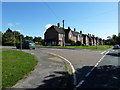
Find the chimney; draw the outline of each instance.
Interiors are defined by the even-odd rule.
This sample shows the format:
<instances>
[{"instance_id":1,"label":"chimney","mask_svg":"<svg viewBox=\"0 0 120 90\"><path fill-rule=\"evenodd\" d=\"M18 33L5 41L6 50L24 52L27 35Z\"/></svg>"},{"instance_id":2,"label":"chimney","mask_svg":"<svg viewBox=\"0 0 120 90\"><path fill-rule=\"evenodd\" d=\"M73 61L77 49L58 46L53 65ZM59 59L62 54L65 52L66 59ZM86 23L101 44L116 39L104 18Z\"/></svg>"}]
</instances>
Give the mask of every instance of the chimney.
<instances>
[{"instance_id":1,"label":"chimney","mask_svg":"<svg viewBox=\"0 0 120 90\"><path fill-rule=\"evenodd\" d=\"M60 23L58 23L58 27L60 27Z\"/></svg>"},{"instance_id":2,"label":"chimney","mask_svg":"<svg viewBox=\"0 0 120 90\"><path fill-rule=\"evenodd\" d=\"M70 29L70 27L67 28Z\"/></svg>"},{"instance_id":3,"label":"chimney","mask_svg":"<svg viewBox=\"0 0 120 90\"><path fill-rule=\"evenodd\" d=\"M74 32L76 32L76 28L74 28Z\"/></svg>"},{"instance_id":4,"label":"chimney","mask_svg":"<svg viewBox=\"0 0 120 90\"><path fill-rule=\"evenodd\" d=\"M63 30L64 28L64 19L63 21Z\"/></svg>"},{"instance_id":5,"label":"chimney","mask_svg":"<svg viewBox=\"0 0 120 90\"><path fill-rule=\"evenodd\" d=\"M80 34L82 34L82 31L80 31Z\"/></svg>"}]
</instances>

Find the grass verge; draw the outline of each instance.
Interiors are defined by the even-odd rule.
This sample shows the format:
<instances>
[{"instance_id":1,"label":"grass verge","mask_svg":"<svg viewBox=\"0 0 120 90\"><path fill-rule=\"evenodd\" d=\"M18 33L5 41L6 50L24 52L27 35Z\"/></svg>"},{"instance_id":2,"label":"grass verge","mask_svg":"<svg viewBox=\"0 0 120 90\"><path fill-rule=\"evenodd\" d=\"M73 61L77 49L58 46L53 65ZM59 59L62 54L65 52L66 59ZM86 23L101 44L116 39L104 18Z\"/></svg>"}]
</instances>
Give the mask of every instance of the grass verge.
<instances>
[{"instance_id":1,"label":"grass verge","mask_svg":"<svg viewBox=\"0 0 120 90\"><path fill-rule=\"evenodd\" d=\"M104 50L114 47L111 45L104 45L92 46L63 46L65 47L61 46L48 46L36 45L38 47L46 47L59 48L74 48L87 49L93 49Z\"/></svg>"},{"instance_id":2,"label":"grass verge","mask_svg":"<svg viewBox=\"0 0 120 90\"><path fill-rule=\"evenodd\" d=\"M36 58L32 55L31 54L20 51L10 50L6 50L8 51L2 51L2 88L5 89L3 88L8 88L14 85L21 79L28 75L30 72L31 71L33 70L37 63L37 62Z\"/></svg>"}]
</instances>

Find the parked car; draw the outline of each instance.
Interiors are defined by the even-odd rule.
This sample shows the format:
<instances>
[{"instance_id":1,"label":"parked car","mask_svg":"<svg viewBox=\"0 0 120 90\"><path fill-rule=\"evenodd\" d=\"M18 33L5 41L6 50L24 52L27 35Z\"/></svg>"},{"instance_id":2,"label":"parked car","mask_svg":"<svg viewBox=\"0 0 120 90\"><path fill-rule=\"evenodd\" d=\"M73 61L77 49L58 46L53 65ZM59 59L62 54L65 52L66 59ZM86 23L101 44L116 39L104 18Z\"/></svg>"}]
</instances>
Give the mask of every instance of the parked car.
<instances>
[{"instance_id":1,"label":"parked car","mask_svg":"<svg viewBox=\"0 0 120 90\"><path fill-rule=\"evenodd\" d=\"M22 42L22 48L27 49L35 49L35 47L36 47L34 42L30 40L26 40ZM21 48L21 43L17 44L16 43L16 48L19 49Z\"/></svg>"},{"instance_id":2,"label":"parked car","mask_svg":"<svg viewBox=\"0 0 120 90\"><path fill-rule=\"evenodd\" d=\"M114 49L119 49L120 47L118 44L115 44L114 47Z\"/></svg>"}]
</instances>

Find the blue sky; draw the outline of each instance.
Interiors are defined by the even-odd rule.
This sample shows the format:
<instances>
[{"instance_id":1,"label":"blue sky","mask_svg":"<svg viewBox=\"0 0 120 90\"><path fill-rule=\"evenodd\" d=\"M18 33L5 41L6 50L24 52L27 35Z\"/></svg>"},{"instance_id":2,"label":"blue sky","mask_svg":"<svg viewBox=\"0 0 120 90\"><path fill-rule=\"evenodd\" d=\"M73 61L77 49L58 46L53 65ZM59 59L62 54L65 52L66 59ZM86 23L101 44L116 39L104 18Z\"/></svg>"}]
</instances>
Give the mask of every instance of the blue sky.
<instances>
[{"instance_id":1,"label":"blue sky","mask_svg":"<svg viewBox=\"0 0 120 90\"><path fill-rule=\"evenodd\" d=\"M39 36L43 38L44 37L44 33L46 30L46 26L55 25L57 25L58 21L62 27L62 21L64 18L65 22L65 27L66 29L69 25L72 29L76 28L77 32L78 31L82 30L83 33L87 34L89 33L102 38L105 39L109 36L118 33L118 3L116 2L3 2L2 5L2 32L5 32L7 28L11 28L13 30L17 30L21 32L22 34L32 36Z\"/></svg>"}]
</instances>

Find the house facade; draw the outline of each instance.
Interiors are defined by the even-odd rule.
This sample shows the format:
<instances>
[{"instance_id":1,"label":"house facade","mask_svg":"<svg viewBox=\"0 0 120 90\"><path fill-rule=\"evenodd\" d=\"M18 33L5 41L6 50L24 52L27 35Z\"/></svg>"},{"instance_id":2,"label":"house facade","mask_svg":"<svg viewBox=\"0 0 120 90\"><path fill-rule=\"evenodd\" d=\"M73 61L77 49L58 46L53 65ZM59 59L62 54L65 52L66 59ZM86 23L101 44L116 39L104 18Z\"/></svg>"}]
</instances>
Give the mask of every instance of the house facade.
<instances>
[{"instance_id":1,"label":"house facade","mask_svg":"<svg viewBox=\"0 0 120 90\"><path fill-rule=\"evenodd\" d=\"M91 45L89 46L98 45L102 45L104 44L102 39L94 36L95 35L87 34L83 34L82 31L78 32L77 32L75 28L74 29L73 31L69 26L67 29L64 29L62 26L61 28L59 22L57 26L53 25L49 28L48 28L44 34L44 37L45 45L49 46L53 46L60 45L60 46L67 45L71 45L67 42L70 40L74 41L75 42L80 41L82 45L83 44L88 46Z\"/></svg>"},{"instance_id":2,"label":"house facade","mask_svg":"<svg viewBox=\"0 0 120 90\"><path fill-rule=\"evenodd\" d=\"M58 45L63 46L64 42L64 40L65 34L64 36L65 33L63 29L63 28L56 26L52 25L54 26L52 26L46 30L46 32L44 34L45 45L50 46L54 46Z\"/></svg>"}]
</instances>

